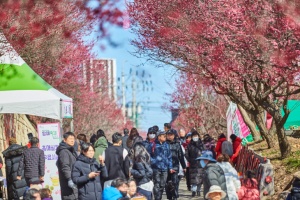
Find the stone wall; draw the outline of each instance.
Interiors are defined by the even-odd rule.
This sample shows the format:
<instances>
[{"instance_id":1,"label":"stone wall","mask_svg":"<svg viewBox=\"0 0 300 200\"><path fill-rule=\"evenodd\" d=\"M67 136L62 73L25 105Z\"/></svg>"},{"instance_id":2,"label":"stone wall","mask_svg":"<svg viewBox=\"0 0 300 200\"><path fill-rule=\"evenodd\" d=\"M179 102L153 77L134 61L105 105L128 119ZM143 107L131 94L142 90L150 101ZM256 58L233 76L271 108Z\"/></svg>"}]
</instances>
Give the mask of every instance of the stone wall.
<instances>
[{"instance_id":1,"label":"stone wall","mask_svg":"<svg viewBox=\"0 0 300 200\"><path fill-rule=\"evenodd\" d=\"M25 145L29 142L28 141L27 133L33 133L34 136L37 136L37 131L36 129L27 118L26 115L20 114L0 114L0 153L8 147L8 141L10 137L16 137L18 145L19 144Z\"/></svg>"}]
</instances>

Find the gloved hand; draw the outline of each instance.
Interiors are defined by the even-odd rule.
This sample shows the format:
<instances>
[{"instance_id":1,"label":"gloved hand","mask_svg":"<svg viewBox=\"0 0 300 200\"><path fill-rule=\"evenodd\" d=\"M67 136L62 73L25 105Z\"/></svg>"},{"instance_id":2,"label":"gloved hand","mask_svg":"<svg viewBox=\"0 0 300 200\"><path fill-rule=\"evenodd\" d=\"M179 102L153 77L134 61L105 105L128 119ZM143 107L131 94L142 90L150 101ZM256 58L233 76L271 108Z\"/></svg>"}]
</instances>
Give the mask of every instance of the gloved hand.
<instances>
[{"instance_id":1,"label":"gloved hand","mask_svg":"<svg viewBox=\"0 0 300 200\"><path fill-rule=\"evenodd\" d=\"M68 186L73 189L76 189L77 187L72 180L68 180Z\"/></svg>"}]
</instances>

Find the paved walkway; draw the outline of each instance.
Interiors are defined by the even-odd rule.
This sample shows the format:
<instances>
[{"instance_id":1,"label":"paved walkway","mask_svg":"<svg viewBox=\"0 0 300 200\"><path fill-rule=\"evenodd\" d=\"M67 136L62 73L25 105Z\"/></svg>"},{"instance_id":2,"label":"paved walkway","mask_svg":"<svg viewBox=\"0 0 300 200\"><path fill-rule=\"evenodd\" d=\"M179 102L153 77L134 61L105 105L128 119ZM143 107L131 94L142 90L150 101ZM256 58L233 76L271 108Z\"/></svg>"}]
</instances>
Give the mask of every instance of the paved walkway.
<instances>
[{"instance_id":1,"label":"paved walkway","mask_svg":"<svg viewBox=\"0 0 300 200\"><path fill-rule=\"evenodd\" d=\"M200 197L196 196L192 198L191 193L192 195L192 192L187 190L186 182L185 180L181 180L179 186L179 196L178 200L185 200L190 199L197 200L195 199L200 200L204 200L203 196L203 192L201 192L201 196ZM167 200L167 198L165 194L165 192L162 199L163 200Z\"/></svg>"}]
</instances>

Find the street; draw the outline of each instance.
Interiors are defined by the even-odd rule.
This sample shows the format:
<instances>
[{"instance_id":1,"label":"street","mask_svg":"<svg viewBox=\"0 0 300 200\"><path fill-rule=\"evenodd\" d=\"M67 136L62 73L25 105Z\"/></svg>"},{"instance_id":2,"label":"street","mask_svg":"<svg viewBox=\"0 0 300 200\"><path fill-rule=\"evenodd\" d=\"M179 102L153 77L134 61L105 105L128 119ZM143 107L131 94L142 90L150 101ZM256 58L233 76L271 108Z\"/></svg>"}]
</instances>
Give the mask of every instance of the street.
<instances>
[{"instance_id":1,"label":"street","mask_svg":"<svg viewBox=\"0 0 300 200\"><path fill-rule=\"evenodd\" d=\"M178 200L184 200L191 199L204 200L202 191L201 194L200 198L197 196L196 196L192 198L191 194L192 192L187 190L186 183L185 179L180 181L179 190L179 196ZM165 192L162 199L163 200L167 200L167 196L166 198Z\"/></svg>"}]
</instances>

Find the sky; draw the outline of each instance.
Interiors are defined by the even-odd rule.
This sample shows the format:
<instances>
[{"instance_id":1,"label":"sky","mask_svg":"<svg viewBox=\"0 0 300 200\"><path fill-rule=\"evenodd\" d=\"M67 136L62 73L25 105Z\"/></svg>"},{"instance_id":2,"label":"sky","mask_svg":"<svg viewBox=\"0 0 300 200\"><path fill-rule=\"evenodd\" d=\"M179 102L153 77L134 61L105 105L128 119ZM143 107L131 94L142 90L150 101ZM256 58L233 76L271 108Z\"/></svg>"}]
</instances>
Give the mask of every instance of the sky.
<instances>
[{"instance_id":1,"label":"sky","mask_svg":"<svg viewBox=\"0 0 300 200\"><path fill-rule=\"evenodd\" d=\"M131 88L133 71L138 71L136 78L137 87L138 87L136 94L137 103L142 104L142 112L139 118L139 130L147 131L150 126L158 125L160 129L163 129L163 124L171 121L171 112L168 111L162 108L163 104L168 102L171 98L165 93L170 93L174 90L174 86L176 77L175 69L168 66L164 67L158 67L154 66L149 62L147 62L147 58L138 58L131 54L131 53L135 51L135 47L129 42L136 37L129 29L117 28L110 28L110 34L111 34L113 43L118 45L111 45L107 42L104 43L105 49L100 49L97 45L94 49L98 59L103 58L111 58L116 59L117 65L117 80L118 90L117 88L118 97L121 98L121 81L118 81L118 78L121 78L122 68L123 67L126 83L126 102L130 104L132 101L132 92ZM145 91L142 90L144 86ZM144 76L142 76L144 70ZM120 105L121 101L119 101Z\"/></svg>"}]
</instances>

